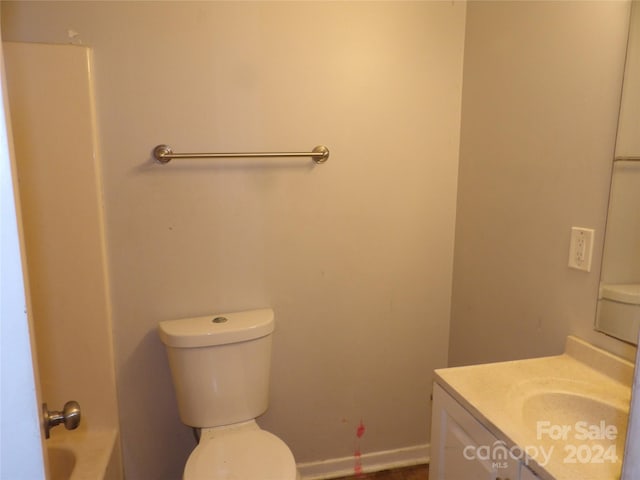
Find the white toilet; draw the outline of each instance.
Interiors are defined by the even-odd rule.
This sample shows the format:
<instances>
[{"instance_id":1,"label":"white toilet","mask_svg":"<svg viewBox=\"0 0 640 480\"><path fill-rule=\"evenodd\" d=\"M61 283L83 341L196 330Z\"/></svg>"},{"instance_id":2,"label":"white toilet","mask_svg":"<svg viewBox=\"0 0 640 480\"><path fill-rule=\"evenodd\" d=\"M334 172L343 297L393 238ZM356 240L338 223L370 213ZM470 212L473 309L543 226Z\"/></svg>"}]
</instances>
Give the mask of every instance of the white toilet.
<instances>
[{"instance_id":1,"label":"white toilet","mask_svg":"<svg viewBox=\"0 0 640 480\"><path fill-rule=\"evenodd\" d=\"M295 480L299 478L294 458L290 450L282 440L257 426L255 418L267 410L272 336L274 328L274 312L270 309L257 310L160 322L159 335L167 350L181 421L187 425L201 429L200 441L187 460L182 480Z\"/></svg>"}]
</instances>

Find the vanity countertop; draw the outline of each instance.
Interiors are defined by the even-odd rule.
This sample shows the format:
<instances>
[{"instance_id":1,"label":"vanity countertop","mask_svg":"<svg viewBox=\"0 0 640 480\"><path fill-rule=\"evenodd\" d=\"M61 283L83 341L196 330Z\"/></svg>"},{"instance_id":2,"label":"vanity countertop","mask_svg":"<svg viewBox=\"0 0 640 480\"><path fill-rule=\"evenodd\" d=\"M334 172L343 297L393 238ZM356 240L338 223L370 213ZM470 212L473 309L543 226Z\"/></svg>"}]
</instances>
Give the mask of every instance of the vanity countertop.
<instances>
[{"instance_id":1,"label":"vanity countertop","mask_svg":"<svg viewBox=\"0 0 640 480\"><path fill-rule=\"evenodd\" d=\"M619 478L626 433L626 428L634 364L595 347L575 337L569 336L563 355L514 361L440 369L435 371L436 382L485 426L488 430L505 443L510 452L519 453L518 446L529 454L526 463L540 478L551 480L606 480Z\"/></svg>"}]
</instances>

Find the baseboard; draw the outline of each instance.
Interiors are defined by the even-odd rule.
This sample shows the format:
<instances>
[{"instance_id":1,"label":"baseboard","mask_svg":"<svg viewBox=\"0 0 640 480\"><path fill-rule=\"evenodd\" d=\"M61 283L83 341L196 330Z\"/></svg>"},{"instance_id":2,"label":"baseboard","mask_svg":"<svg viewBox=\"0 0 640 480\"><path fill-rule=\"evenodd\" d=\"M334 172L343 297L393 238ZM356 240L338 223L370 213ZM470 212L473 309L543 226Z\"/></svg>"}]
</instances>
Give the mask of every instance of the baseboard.
<instances>
[{"instance_id":1,"label":"baseboard","mask_svg":"<svg viewBox=\"0 0 640 480\"><path fill-rule=\"evenodd\" d=\"M360 456L360 463L362 467L362 472L366 473L389 469L428 463L430 458L430 444L424 444L405 448L369 453L365 453ZM354 468L356 461L354 456L305 463L297 464L302 480L312 480L327 479L356 474Z\"/></svg>"}]
</instances>

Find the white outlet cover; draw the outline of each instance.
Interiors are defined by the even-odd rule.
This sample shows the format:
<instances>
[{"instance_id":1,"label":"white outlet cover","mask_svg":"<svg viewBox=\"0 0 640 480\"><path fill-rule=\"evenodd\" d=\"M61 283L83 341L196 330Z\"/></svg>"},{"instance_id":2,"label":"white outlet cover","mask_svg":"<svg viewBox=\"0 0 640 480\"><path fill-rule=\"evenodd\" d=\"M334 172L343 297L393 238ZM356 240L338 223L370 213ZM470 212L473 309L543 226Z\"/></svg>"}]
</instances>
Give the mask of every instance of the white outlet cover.
<instances>
[{"instance_id":1,"label":"white outlet cover","mask_svg":"<svg viewBox=\"0 0 640 480\"><path fill-rule=\"evenodd\" d=\"M593 247L593 241L595 230L593 229L581 227L571 227L571 234L568 267L588 272L591 270Z\"/></svg>"}]
</instances>

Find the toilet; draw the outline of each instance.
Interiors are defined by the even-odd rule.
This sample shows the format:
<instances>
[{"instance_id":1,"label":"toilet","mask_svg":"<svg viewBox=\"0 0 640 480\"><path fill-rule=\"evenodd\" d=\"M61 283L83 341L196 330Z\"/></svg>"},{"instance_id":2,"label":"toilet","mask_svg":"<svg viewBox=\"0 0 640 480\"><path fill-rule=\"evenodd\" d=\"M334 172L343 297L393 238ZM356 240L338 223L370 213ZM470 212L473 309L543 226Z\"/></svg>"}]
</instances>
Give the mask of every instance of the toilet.
<instances>
[{"instance_id":1,"label":"toilet","mask_svg":"<svg viewBox=\"0 0 640 480\"><path fill-rule=\"evenodd\" d=\"M186 425L200 429L200 441L188 458L182 480L294 480L299 478L293 454L285 443L276 436L260 428L254 419L267 410L272 337L274 329L274 312L270 309L256 310L163 321L159 325L159 336L166 347L181 420Z\"/></svg>"}]
</instances>

